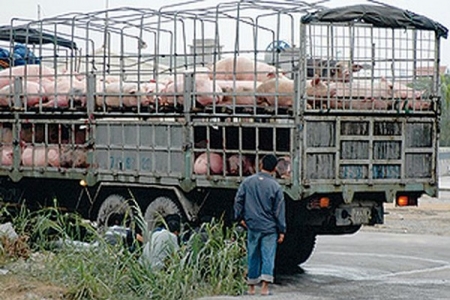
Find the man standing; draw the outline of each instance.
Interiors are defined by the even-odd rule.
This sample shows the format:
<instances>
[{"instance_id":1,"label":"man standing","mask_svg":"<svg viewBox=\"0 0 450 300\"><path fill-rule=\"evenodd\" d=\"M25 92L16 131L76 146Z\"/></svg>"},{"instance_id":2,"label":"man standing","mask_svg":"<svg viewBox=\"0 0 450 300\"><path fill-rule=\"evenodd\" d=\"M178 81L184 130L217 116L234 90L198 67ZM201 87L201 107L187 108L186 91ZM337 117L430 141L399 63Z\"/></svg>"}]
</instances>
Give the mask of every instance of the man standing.
<instances>
[{"instance_id":1,"label":"man standing","mask_svg":"<svg viewBox=\"0 0 450 300\"><path fill-rule=\"evenodd\" d=\"M237 192L234 205L235 219L248 229L247 236L247 252L248 274L247 278L248 290L248 294L252 295L255 294L255 285L262 282L261 295L270 295L269 284L273 282L273 276L277 243L282 243L284 239L284 235L286 231L285 210L283 191L280 185L273 177L277 163L277 158L273 155L267 155L262 158L260 165L260 172L245 179L240 186Z\"/></svg>"}]
</instances>

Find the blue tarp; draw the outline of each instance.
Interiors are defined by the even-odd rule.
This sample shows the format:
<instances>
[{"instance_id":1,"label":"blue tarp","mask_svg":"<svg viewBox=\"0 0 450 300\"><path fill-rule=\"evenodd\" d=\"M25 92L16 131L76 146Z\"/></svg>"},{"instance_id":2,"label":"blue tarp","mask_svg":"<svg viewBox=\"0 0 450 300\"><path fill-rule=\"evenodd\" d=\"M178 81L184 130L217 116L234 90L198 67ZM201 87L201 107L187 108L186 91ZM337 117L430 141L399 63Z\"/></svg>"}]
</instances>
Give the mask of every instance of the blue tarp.
<instances>
[{"instance_id":1,"label":"blue tarp","mask_svg":"<svg viewBox=\"0 0 450 300\"><path fill-rule=\"evenodd\" d=\"M29 48L22 44L16 44L13 49L12 56L10 51L4 48L0 48L0 69L16 66L28 64L39 64L40 60Z\"/></svg>"}]
</instances>

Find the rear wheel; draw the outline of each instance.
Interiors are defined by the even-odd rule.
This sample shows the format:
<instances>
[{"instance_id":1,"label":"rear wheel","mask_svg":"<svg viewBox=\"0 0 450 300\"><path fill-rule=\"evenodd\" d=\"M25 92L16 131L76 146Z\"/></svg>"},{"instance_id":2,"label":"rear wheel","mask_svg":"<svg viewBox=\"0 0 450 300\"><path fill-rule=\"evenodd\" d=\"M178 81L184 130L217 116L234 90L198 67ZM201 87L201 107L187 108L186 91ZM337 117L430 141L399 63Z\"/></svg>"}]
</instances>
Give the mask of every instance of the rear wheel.
<instances>
[{"instance_id":1,"label":"rear wheel","mask_svg":"<svg viewBox=\"0 0 450 300\"><path fill-rule=\"evenodd\" d=\"M97 217L97 224L100 229L107 227L109 217L114 213L124 214L125 216L132 217L132 211L129 205L123 196L116 194L112 194L105 199L100 207Z\"/></svg>"},{"instance_id":2,"label":"rear wheel","mask_svg":"<svg viewBox=\"0 0 450 300\"><path fill-rule=\"evenodd\" d=\"M168 197L162 196L157 198L150 203L146 210L144 217L147 223L148 231L151 232L156 226L159 221L166 216L172 214L177 214L182 218L182 212L177 202Z\"/></svg>"},{"instance_id":3,"label":"rear wheel","mask_svg":"<svg viewBox=\"0 0 450 300\"><path fill-rule=\"evenodd\" d=\"M294 273L299 271L299 265L303 263L308 260L312 253L314 249L316 240L316 234L311 230L302 230L295 233L290 233L286 234L285 239L278 247L276 258L276 265L275 263L277 273Z\"/></svg>"}]
</instances>

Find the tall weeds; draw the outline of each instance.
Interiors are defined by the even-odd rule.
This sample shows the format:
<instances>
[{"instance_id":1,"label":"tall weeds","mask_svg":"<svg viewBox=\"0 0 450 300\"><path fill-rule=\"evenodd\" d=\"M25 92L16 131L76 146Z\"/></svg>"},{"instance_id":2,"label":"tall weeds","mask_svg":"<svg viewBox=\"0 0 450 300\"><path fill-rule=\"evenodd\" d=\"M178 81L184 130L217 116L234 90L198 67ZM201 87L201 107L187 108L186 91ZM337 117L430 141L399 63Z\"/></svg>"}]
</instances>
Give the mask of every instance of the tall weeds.
<instances>
[{"instance_id":1,"label":"tall weeds","mask_svg":"<svg viewBox=\"0 0 450 300\"><path fill-rule=\"evenodd\" d=\"M40 253L52 253L32 275L65 287L67 299L194 299L209 295L239 295L245 290L245 266L244 235L233 228L225 228L221 221L205 224L199 229L189 233L189 238L182 243L180 250L168 260L165 268L160 271L153 271L138 262L139 250L131 252L123 245L108 245L96 229L76 215L58 212L57 208L49 208L34 213L23 211L13 220L19 234L29 236L31 249ZM146 226L141 214L135 213L134 217L136 224L145 230ZM85 243L73 241L81 238L85 238Z\"/></svg>"}]
</instances>

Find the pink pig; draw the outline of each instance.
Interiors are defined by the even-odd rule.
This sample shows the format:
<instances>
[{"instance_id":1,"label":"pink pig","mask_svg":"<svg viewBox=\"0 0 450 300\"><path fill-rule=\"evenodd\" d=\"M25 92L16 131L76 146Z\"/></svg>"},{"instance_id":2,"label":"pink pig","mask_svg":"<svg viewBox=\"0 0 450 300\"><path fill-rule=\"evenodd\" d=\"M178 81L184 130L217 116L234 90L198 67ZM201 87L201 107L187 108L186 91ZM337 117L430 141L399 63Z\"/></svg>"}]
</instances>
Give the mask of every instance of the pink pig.
<instances>
[{"instance_id":1,"label":"pink pig","mask_svg":"<svg viewBox=\"0 0 450 300\"><path fill-rule=\"evenodd\" d=\"M234 80L232 79L241 80L258 81L262 82L268 79L269 74L282 73L275 67L262 62L255 61L249 58L242 56L235 57L230 57L222 59L216 62L215 65L210 67L211 71L210 76L211 79L215 77L216 80Z\"/></svg>"},{"instance_id":2,"label":"pink pig","mask_svg":"<svg viewBox=\"0 0 450 300\"><path fill-rule=\"evenodd\" d=\"M48 78L49 80L53 80L56 73L55 69L47 67L43 65L20 65L22 66L17 66L5 69L0 71L0 88L14 83L14 77L22 77L24 81L28 81L39 82L43 78Z\"/></svg>"},{"instance_id":3,"label":"pink pig","mask_svg":"<svg viewBox=\"0 0 450 300\"><path fill-rule=\"evenodd\" d=\"M231 175L239 175L240 169L241 167L242 169L242 175L246 176L247 175L254 174L255 172L254 164L248 156L244 155L239 156L239 154L234 154L229 157L227 161L228 161L228 174Z\"/></svg>"},{"instance_id":4,"label":"pink pig","mask_svg":"<svg viewBox=\"0 0 450 300\"><path fill-rule=\"evenodd\" d=\"M221 155L216 153L209 153L209 159L210 163L208 165L208 153L204 153L200 154L196 159L194 163L194 173L198 175L207 175L208 173L208 168L209 170L211 175L216 174L222 174L223 170L223 159Z\"/></svg>"},{"instance_id":5,"label":"pink pig","mask_svg":"<svg viewBox=\"0 0 450 300\"><path fill-rule=\"evenodd\" d=\"M23 98L21 98L25 101L27 107L31 107L37 105L40 101L42 102L46 101L44 89L39 83L32 81L24 81L20 90L22 91ZM12 106L14 102L14 92L15 88L14 83L10 85L7 85L0 89L0 106Z\"/></svg>"},{"instance_id":6,"label":"pink pig","mask_svg":"<svg viewBox=\"0 0 450 300\"><path fill-rule=\"evenodd\" d=\"M66 148L62 148L61 155L60 164L61 162L61 167L72 168L85 168L89 166L87 162L87 154L85 150L86 149L78 148L72 149L69 147L64 147Z\"/></svg>"},{"instance_id":7,"label":"pink pig","mask_svg":"<svg viewBox=\"0 0 450 300\"><path fill-rule=\"evenodd\" d=\"M57 147L33 146L26 146L22 152L22 165L24 166L43 167L47 166L58 167L60 166L60 158L59 151Z\"/></svg>"},{"instance_id":8,"label":"pink pig","mask_svg":"<svg viewBox=\"0 0 450 300\"><path fill-rule=\"evenodd\" d=\"M105 86L105 96L97 95L96 102L97 106L102 106L104 101L106 106L111 107L120 107L121 103L124 107L137 107L138 104L143 105L148 105L148 100L143 91L141 86L141 90L138 89L138 85L134 83L129 83L116 81L110 83Z\"/></svg>"},{"instance_id":9,"label":"pink pig","mask_svg":"<svg viewBox=\"0 0 450 300\"><path fill-rule=\"evenodd\" d=\"M397 81L393 84L389 82L389 84L391 84L393 91L394 97L398 99L421 99L424 91L422 91L416 90L405 85Z\"/></svg>"},{"instance_id":10,"label":"pink pig","mask_svg":"<svg viewBox=\"0 0 450 300\"><path fill-rule=\"evenodd\" d=\"M195 85L193 89L193 92L195 96L196 102L202 106L210 105L214 103L218 103L222 101L223 96L219 94L223 91L217 83L214 85L212 80L206 78L202 75L203 76L195 76ZM174 100L175 98L178 105L183 105L184 100L183 93L185 87L184 80L183 76L180 75L176 77L176 81L171 81L167 82L166 86L162 92L160 104L162 105L173 106L174 104Z\"/></svg>"},{"instance_id":11,"label":"pink pig","mask_svg":"<svg viewBox=\"0 0 450 300\"><path fill-rule=\"evenodd\" d=\"M74 103L74 107L78 104L85 107L86 101L86 82L78 80L76 77L61 77L56 82L46 81L42 83L44 87L48 101L41 106L46 107L57 107L62 108L69 107L71 99Z\"/></svg>"},{"instance_id":12,"label":"pink pig","mask_svg":"<svg viewBox=\"0 0 450 300\"><path fill-rule=\"evenodd\" d=\"M336 89L336 96L340 98L365 99L391 99L393 92L391 83L384 78L380 78L382 79L376 81L364 80L354 80L350 82L333 82L329 84Z\"/></svg>"},{"instance_id":13,"label":"pink pig","mask_svg":"<svg viewBox=\"0 0 450 300\"><path fill-rule=\"evenodd\" d=\"M257 89L257 93L262 94L258 96L261 102L264 102L273 107L277 103L281 107L285 107L292 106L294 97L294 81L283 76L278 78L271 78L262 83ZM314 102L317 98L321 98L329 96L332 97L336 94L336 89L332 86L327 84L316 75L313 79L307 81L305 93L310 97L314 99L309 99L308 102ZM275 102L277 98L279 102Z\"/></svg>"},{"instance_id":14,"label":"pink pig","mask_svg":"<svg viewBox=\"0 0 450 300\"><path fill-rule=\"evenodd\" d=\"M0 148L2 148L2 159L1 164L4 166L11 166L13 163L13 147L10 145L4 145Z\"/></svg>"}]
</instances>

